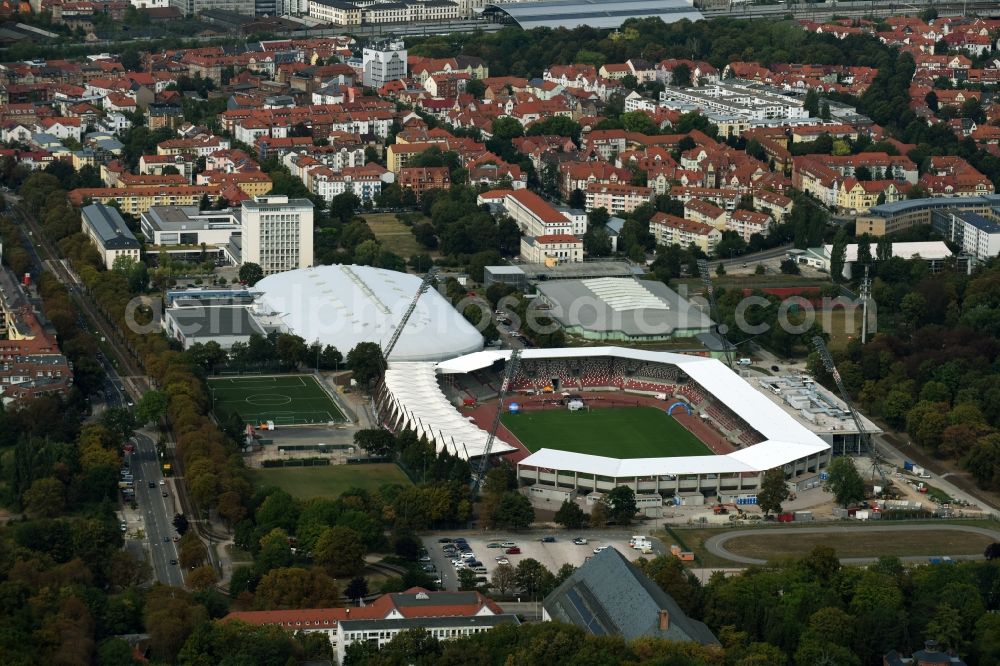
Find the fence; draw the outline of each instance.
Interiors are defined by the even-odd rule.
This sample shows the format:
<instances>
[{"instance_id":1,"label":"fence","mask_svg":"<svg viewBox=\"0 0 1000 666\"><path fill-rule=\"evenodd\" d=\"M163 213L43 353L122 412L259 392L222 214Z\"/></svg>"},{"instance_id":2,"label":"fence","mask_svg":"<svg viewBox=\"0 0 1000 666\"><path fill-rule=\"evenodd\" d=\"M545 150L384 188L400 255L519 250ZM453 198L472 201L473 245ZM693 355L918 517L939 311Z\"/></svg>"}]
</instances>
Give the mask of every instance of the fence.
<instances>
[{"instance_id":1,"label":"fence","mask_svg":"<svg viewBox=\"0 0 1000 666\"><path fill-rule=\"evenodd\" d=\"M331 464L329 459L323 458L303 458L301 459L291 459L265 460L261 461L261 467L265 468L286 467L299 467L322 466L328 466Z\"/></svg>"}]
</instances>

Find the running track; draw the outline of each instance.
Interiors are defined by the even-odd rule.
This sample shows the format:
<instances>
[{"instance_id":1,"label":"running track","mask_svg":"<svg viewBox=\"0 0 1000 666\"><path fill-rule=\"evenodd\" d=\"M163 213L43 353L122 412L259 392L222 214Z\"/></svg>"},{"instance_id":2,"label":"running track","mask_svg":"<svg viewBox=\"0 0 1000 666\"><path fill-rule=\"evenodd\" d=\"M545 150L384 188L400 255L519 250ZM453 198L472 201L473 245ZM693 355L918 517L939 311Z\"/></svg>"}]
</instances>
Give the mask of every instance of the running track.
<instances>
[{"instance_id":1,"label":"running track","mask_svg":"<svg viewBox=\"0 0 1000 666\"><path fill-rule=\"evenodd\" d=\"M973 533L986 536L1000 542L1000 532L980 527L950 524L934 525L927 524L907 525L857 526L852 527L840 526L797 528L763 528L728 531L711 537L704 542L705 548L712 554L722 558L748 565L767 565L766 560L738 555L727 550L725 544L732 539L745 536L777 533L818 534L827 534L848 538L854 533L862 530L882 532L903 531L947 531ZM843 564L865 564L877 561L878 557L840 558ZM927 562L930 556L912 556L898 558L906 562ZM976 560L983 559L983 555L950 555L951 559ZM962 536L956 535L956 540ZM943 552L942 556L950 554Z\"/></svg>"}]
</instances>

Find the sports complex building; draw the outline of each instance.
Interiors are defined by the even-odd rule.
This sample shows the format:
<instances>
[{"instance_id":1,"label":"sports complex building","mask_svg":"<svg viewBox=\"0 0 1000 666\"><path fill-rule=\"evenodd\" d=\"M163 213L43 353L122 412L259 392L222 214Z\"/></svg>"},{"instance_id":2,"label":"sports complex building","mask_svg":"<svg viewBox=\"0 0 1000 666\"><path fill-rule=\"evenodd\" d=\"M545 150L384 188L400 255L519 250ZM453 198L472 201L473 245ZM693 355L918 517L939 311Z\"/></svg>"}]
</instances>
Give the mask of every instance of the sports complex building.
<instances>
[{"instance_id":1,"label":"sports complex building","mask_svg":"<svg viewBox=\"0 0 1000 666\"><path fill-rule=\"evenodd\" d=\"M755 497L765 471L781 467L788 478L814 477L829 464L831 444L718 360L698 356L612 347L524 349L491 454L502 455L516 464L519 481L535 490L574 493L606 492L620 485L631 486L636 494L670 496L718 496L726 501ZM452 454L469 460L482 456L498 406L496 398L510 351L489 349L439 362L391 363L373 403L382 424L393 430L412 429Z\"/></svg>"}]
</instances>

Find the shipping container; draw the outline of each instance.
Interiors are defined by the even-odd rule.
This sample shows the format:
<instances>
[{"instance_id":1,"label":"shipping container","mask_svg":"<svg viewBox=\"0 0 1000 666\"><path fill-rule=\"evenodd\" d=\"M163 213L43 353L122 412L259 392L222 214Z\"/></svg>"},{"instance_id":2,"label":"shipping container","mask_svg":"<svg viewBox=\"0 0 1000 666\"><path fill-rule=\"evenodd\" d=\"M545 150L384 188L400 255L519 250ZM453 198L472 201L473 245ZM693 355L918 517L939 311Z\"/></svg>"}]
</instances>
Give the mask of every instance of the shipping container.
<instances>
[{"instance_id":1,"label":"shipping container","mask_svg":"<svg viewBox=\"0 0 1000 666\"><path fill-rule=\"evenodd\" d=\"M777 521L783 523L787 523L795 521L795 515L791 513L782 513L777 516Z\"/></svg>"},{"instance_id":2,"label":"shipping container","mask_svg":"<svg viewBox=\"0 0 1000 666\"><path fill-rule=\"evenodd\" d=\"M908 461L904 461L904 470L907 471L912 471L914 466L914 462L906 460Z\"/></svg>"}]
</instances>

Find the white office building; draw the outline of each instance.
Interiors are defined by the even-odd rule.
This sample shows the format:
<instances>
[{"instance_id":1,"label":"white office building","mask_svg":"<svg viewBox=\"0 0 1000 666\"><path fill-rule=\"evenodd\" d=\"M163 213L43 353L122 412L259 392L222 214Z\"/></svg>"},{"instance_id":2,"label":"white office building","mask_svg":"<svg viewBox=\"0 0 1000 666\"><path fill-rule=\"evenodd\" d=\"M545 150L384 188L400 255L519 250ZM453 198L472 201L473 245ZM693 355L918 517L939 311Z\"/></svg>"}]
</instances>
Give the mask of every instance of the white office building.
<instances>
[{"instance_id":1,"label":"white office building","mask_svg":"<svg viewBox=\"0 0 1000 666\"><path fill-rule=\"evenodd\" d=\"M396 41L373 45L363 49L363 85L367 87L379 88L390 81L406 78L408 70L407 53L404 42L400 41Z\"/></svg>"},{"instance_id":2,"label":"white office building","mask_svg":"<svg viewBox=\"0 0 1000 666\"><path fill-rule=\"evenodd\" d=\"M255 197L242 203L241 218L242 237L241 242L241 263L256 263L261 266L265 275L309 267L313 265L313 238L314 210L313 203L306 199L290 199L283 195Z\"/></svg>"}]
</instances>

